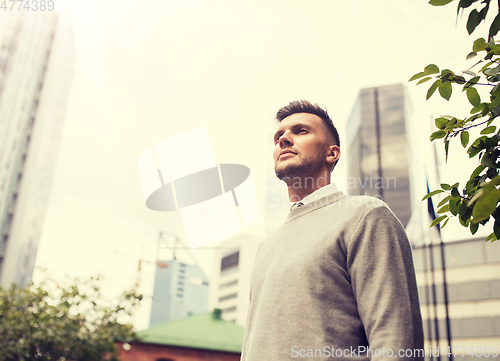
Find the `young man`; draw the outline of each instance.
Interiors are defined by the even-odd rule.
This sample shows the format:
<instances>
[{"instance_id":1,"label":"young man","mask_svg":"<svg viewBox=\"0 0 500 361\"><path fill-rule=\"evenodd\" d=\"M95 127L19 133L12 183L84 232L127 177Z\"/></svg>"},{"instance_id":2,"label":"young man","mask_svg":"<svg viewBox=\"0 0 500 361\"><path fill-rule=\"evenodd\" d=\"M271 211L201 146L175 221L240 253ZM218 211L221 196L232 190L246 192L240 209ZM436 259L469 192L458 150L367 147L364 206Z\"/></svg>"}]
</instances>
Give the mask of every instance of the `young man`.
<instances>
[{"instance_id":1,"label":"young man","mask_svg":"<svg viewBox=\"0 0 500 361\"><path fill-rule=\"evenodd\" d=\"M241 361L263 361L304 359L313 360L423 360L423 332L411 249L403 227L384 202L372 197L361 196L357 197L346 196L330 183L330 174L340 157L339 136L327 112L315 104L305 101L294 101L277 112L278 128L274 137L275 174L288 185L289 201L294 203L282 227L260 244L252 272L249 311Z\"/></svg>"}]
</instances>

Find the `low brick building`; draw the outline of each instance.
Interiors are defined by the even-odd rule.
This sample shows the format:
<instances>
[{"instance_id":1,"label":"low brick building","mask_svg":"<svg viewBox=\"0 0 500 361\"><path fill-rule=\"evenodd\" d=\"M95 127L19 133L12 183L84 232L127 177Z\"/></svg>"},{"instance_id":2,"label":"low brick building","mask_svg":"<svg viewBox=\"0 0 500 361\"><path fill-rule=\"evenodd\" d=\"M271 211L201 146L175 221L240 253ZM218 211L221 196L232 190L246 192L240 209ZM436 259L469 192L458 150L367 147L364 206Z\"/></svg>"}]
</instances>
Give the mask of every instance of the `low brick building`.
<instances>
[{"instance_id":1,"label":"low brick building","mask_svg":"<svg viewBox=\"0 0 500 361\"><path fill-rule=\"evenodd\" d=\"M220 318L220 310L216 310L212 313L207 313L154 326L138 333L140 341L127 343L117 342L120 361L199 361L203 360L222 361L240 361L244 329L229 321L225 321Z\"/></svg>"}]
</instances>

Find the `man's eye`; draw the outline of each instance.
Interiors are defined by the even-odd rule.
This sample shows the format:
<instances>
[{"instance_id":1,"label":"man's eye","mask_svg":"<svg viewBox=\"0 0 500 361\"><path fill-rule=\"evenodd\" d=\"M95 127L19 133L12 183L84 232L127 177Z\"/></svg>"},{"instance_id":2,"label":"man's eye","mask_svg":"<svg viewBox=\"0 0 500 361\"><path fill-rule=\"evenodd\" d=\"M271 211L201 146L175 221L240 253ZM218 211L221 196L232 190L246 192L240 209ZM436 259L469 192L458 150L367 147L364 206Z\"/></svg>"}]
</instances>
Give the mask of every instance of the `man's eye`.
<instances>
[{"instance_id":1,"label":"man's eye","mask_svg":"<svg viewBox=\"0 0 500 361\"><path fill-rule=\"evenodd\" d=\"M307 130L305 129L300 129L299 133L303 132L307 132Z\"/></svg>"}]
</instances>

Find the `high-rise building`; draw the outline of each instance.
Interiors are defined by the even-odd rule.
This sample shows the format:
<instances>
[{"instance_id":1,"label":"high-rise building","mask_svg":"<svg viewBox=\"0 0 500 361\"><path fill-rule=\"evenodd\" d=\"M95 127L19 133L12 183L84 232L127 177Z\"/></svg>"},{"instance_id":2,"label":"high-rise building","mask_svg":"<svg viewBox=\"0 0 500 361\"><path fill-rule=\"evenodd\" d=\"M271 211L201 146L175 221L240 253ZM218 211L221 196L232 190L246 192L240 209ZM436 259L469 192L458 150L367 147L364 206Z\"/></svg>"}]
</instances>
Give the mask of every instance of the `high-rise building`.
<instances>
[{"instance_id":1,"label":"high-rise building","mask_svg":"<svg viewBox=\"0 0 500 361\"><path fill-rule=\"evenodd\" d=\"M348 163L348 193L352 195L366 195L375 196L385 201L404 225L406 226L411 215L411 205L409 161L405 118L405 96L402 84L392 85L361 89L346 125L347 135Z\"/></svg>"},{"instance_id":2,"label":"high-rise building","mask_svg":"<svg viewBox=\"0 0 500 361\"><path fill-rule=\"evenodd\" d=\"M435 242L431 245L420 245L415 247L413 251L415 268L424 328L427 355L430 348L436 350L439 344L442 358L445 354L448 346L445 300L448 305L449 329L454 353L460 356L464 353L467 358L478 357L479 352L490 356L492 360L500 360L500 279L499 275L500 265L500 241L485 244L484 237L443 243L443 248L447 294L445 299L440 242Z\"/></svg>"},{"instance_id":3,"label":"high-rise building","mask_svg":"<svg viewBox=\"0 0 500 361\"><path fill-rule=\"evenodd\" d=\"M200 268L196 266L183 263L176 259L166 261L161 261L157 263L150 320L150 326L199 314L207 311L208 295L208 279Z\"/></svg>"},{"instance_id":4,"label":"high-rise building","mask_svg":"<svg viewBox=\"0 0 500 361\"><path fill-rule=\"evenodd\" d=\"M250 282L252 268L259 244L261 243L262 239L248 234L243 234L219 244L215 251L214 269L212 275L209 298L209 310L217 308L221 310L221 316L224 320L233 321L240 326L245 326L249 304Z\"/></svg>"},{"instance_id":5,"label":"high-rise building","mask_svg":"<svg viewBox=\"0 0 500 361\"><path fill-rule=\"evenodd\" d=\"M72 73L73 54L72 41L72 28L69 19L48 11L44 13L16 13L0 14L0 231L0 284L4 287L14 283L25 287L31 280L38 244L46 211L58 150Z\"/></svg>"}]
</instances>

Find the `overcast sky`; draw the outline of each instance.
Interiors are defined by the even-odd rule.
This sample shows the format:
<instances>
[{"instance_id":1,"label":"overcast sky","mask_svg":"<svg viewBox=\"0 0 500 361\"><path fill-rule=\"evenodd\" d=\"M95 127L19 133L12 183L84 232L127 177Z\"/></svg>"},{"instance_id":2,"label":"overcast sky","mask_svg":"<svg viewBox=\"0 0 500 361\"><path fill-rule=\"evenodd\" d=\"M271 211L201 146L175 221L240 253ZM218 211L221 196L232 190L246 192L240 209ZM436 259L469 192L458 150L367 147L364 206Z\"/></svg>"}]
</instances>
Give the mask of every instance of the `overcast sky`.
<instances>
[{"instance_id":1,"label":"overcast sky","mask_svg":"<svg viewBox=\"0 0 500 361\"><path fill-rule=\"evenodd\" d=\"M468 38L462 21L455 27L456 4L437 8L420 1L382 0L340 1L327 0L245 1L215 0L101 1L71 1L73 15L75 58L72 86L49 207L37 257L37 265L47 267L56 278L63 274L85 276L98 273L105 275L105 286L110 297L133 285L139 277L142 293L152 295L157 238L160 231L175 233L187 244L179 214L150 211L143 202L137 167L138 156L146 149L165 138L202 126L206 127L217 163L239 163L250 167L259 203L259 218L245 232L264 237L267 172L272 161L271 146L275 112L292 100L306 99L326 106L340 132L341 139L345 139L345 124L360 88L405 82L429 63L459 71L466 68L465 56L471 49L473 39L486 34L485 28L478 28L475 38ZM431 162L428 140L430 117L442 114L467 115L468 108L436 97L425 103L427 84L416 87L413 82L407 86L414 126L409 136L420 146L419 159ZM442 170L443 180L453 180L459 164L463 169L464 153L450 157L450 166ZM133 321L139 330L148 326L150 302L148 298ZM212 251L200 250L192 252L205 272L210 275ZM341 160L333 175L339 184L345 183L346 166ZM150 263L144 263L140 274L137 269L140 257ZM411 164L420 164L415 157Z\"/></svg>"}]
</instances>

